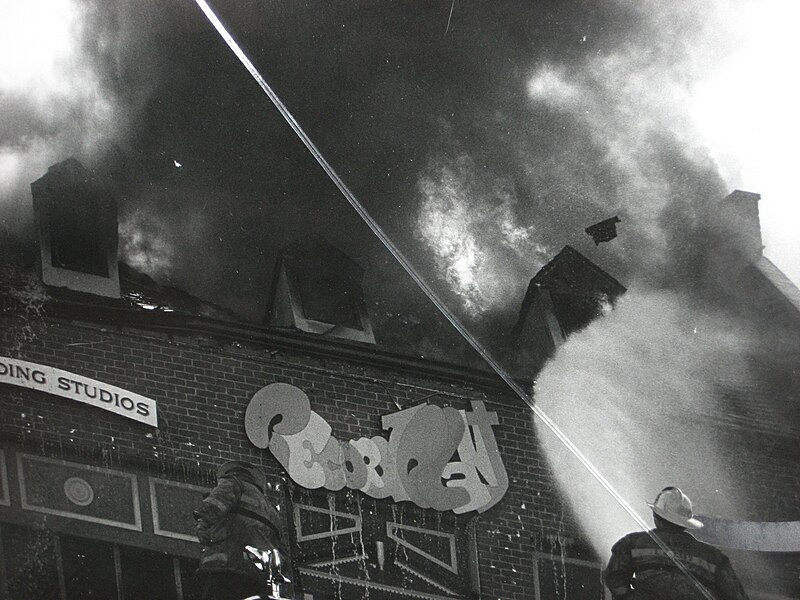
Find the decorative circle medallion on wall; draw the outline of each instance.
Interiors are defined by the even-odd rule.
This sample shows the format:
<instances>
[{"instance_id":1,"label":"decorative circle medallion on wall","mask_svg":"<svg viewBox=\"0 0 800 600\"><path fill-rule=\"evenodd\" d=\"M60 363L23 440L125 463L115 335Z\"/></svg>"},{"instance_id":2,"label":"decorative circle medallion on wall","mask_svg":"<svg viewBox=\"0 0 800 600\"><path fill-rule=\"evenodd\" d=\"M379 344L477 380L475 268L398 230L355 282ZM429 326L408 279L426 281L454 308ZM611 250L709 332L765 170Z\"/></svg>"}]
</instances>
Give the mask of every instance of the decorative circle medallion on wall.
<instances>
[{"instance_id":1,"label":"decorative circle medallion on wall","mask_svg":"<svg viewBox=\"0 0 800 600\"><path fill-rule=\"evenodd\" d=\"M90 484L85 480L79 477L69 477L64 483L64 492L68 500L74 504L80 506L88 506L94 499L94 491Z\"/></svg>"}]
</instances>

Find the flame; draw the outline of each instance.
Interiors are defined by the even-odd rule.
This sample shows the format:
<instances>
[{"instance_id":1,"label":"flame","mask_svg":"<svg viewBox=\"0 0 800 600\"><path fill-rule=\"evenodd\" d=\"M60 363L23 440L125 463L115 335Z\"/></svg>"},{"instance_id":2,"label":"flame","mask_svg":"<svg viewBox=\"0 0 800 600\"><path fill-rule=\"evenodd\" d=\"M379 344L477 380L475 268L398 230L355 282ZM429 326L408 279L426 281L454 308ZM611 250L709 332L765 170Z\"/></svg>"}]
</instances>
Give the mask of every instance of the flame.
<instances>
[{"instance_id":1,"label":"flame","mask_svg":"<svg viewBox=\"0 0 800 600\"><path fill-rule=\"evenodd\" d=\"M416 222L417 228L416 234L432 251L443 278L460 299L462 306L469 316L476 317L489 311L501 309L511 303L517 302L527 281L525 274L544 263L548 250L537 242L535 227L520 224L514 208L517 202L510 183L502 178L488 181L476 175L478 168L469 156L461 155L452 162L434 162L418 183L421 200Z\"/></svg>"}]
</instances>

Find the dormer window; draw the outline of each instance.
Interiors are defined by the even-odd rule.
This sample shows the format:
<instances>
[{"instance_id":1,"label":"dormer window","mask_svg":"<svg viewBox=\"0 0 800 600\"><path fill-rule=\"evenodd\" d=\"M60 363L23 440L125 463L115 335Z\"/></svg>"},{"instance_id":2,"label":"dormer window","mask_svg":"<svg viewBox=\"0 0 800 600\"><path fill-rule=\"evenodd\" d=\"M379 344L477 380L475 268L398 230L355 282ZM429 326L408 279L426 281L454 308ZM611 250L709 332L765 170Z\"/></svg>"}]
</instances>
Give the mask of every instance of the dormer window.
<instances>
[{"instance_id":1,"label":"dormer window","mask_svg":"<svg viewBox=\"0 0 800 600\"><path fill-rule=\"evenodd\" d=\"M31 184L34 209L39 237L43 283L47 285L116 298L120 296L117 259L117 217L116 206L88 171L73 157L49 168L45 175Z\"/></svg>"},{"instance_id":2,"label":"dormer window","mask_svg":"<svg viewBox=\"0 0 800 600\"><path fill-rule=\"evenodd\" d=\"M292 327L307 332L371 343L376 343L364 303L362 286L363 270L353 261L338 249L326 243L315 243L306 247L296 244L285 249L280 253L277 263L265 319L266 324L282 327Z\"/></svg>"}]
</instances>

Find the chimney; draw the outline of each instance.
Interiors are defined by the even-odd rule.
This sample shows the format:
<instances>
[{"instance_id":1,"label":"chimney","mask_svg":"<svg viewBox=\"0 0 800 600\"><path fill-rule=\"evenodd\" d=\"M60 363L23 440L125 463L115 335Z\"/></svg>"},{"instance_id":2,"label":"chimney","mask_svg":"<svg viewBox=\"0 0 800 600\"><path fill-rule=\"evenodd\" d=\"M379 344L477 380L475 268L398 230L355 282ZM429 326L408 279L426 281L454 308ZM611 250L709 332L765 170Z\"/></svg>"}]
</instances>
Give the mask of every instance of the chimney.
<instances>
[{"instance_id":1,"label":"chimney","mask_svg":"<svg viewBox=\"0 0 800 600\"><path fill-rule=\"evenodd\" d=\"M277 261L264 321L267 325L279 327L292 327L305 332L374 344L375 340L371 324L366 311L362 287L363 271L359 265L338 249L324 241L306 245L294 244L282 250Z\"/></svg>"},{"instance_id":2,"label":"chimney","mask_svg":"<svg viewBox=\"0 0 800 600\"><path fill-rule=\"evenodd\" d=\"M35 222L39 240L42 278L46 285L115 298L120 297L117 255L118 243L116 204L83 165L73 157L50 167L45 175L31 184Z\"/></svg>"},{"instance_id":3,"label":"chimney","mask_svg":"<svg viewBox=\"0 0 800 600\"><path fill-rule=\"evenodd\" d=\"M721 201L719 208L719 220L723 237L727 244L741 252L748 261L755 262L761 257L763 249L758 206L760 194L738 190L737 189Z\"/></svg>"}]
</instances>

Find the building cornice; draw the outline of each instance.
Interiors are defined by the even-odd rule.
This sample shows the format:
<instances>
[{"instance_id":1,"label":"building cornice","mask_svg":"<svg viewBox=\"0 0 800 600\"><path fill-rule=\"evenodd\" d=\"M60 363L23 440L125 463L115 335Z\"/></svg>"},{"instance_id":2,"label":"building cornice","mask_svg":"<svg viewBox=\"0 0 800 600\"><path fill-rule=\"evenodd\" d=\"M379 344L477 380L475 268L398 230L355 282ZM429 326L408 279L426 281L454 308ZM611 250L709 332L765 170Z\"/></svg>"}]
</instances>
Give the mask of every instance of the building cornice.
<instances>
[{"instance_id":1,"label":"building cornice","mask_svg":"<svg viewBox=\"0 0 800 600\"><path fill-rule=\"evenodd\" d=\"M44 308L43 316L55 319L89 323L99 325L155 332L173 336L187 336L210 337L223 342L243 344L273 350L296 352L315 357L332 359L366 367L385 368L417 376L427 376L450 383L469 384L483 388L511 392L503 380L492 371L482 370L428 358L400 354L376 345L289 330L278 329L251 323L222 321L208 317L156 310L149 311L68 301L49 302ZM521 381L524 386L531 382Z\"/></svg>"}]
</instances>

